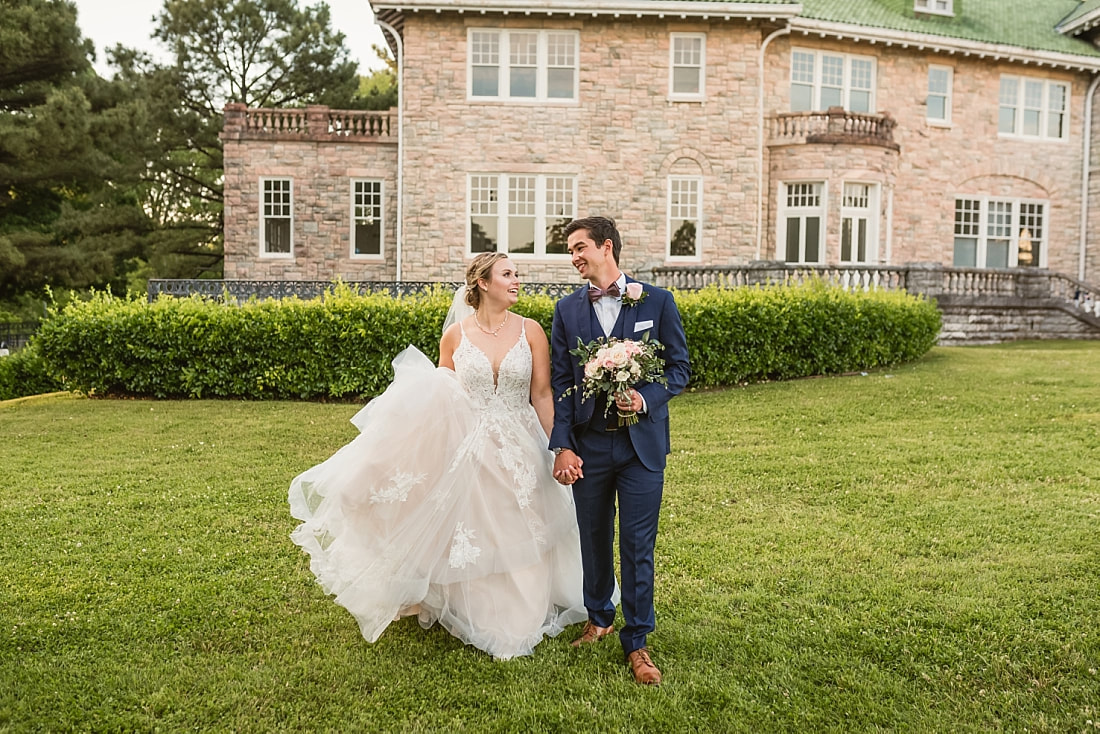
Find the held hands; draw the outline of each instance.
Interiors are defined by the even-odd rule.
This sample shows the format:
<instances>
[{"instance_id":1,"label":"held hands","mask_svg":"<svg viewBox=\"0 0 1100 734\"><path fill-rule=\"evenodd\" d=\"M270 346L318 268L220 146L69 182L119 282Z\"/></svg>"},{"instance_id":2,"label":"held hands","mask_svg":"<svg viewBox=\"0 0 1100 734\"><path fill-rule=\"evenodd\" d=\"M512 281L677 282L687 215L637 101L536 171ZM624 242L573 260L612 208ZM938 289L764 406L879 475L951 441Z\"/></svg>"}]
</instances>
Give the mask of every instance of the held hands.
<instances>
[{"instance_id":1,"label":"held hands","mask_svg":"<svg viewBox=\"0 0 1100 734\"><path fill-rule=\"evenodd\" d=\"M620 412L625 413L631 412L638 413L642 412L644 407L644 402L640 393L632 387L627 394L622 394L616 395L616 406Z\"/></svg>"},{"instance_id":2,"label":"held hands","mask_svg":"<svg viewBox=\"0 0 1100 734\"><path fill-rule=\"evenodd\" d=\"M567 485L571 485L579 479L583 477L583 460L574 452L570 449L564 449L555 458L553 469L553 476L560 484Z\"/></svg>"}]
</instances>

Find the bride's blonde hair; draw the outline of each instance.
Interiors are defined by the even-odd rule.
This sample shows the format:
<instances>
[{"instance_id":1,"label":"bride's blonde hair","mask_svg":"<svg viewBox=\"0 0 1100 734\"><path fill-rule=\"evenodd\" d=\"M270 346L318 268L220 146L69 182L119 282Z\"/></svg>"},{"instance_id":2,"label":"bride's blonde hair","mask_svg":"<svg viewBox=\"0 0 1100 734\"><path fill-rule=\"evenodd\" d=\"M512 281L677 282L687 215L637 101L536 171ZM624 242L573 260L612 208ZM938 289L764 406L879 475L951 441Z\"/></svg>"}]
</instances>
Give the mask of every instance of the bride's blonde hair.
<instances>
[{"instance_id":1,"label":"bride's blonde hair","mask_svg":"<svg viewBox=\"0 0 1100 734\"><path fill-rule=\"evenodd\" d=\"M476 310L480 307L481 292L478 286L478 280L484 280L489 283L492 278L492 270L495 263L508 257L507 253L495 252L479 254L471 263L466 273L466 290L465 303Z\"/></svg>"}]
</instances>

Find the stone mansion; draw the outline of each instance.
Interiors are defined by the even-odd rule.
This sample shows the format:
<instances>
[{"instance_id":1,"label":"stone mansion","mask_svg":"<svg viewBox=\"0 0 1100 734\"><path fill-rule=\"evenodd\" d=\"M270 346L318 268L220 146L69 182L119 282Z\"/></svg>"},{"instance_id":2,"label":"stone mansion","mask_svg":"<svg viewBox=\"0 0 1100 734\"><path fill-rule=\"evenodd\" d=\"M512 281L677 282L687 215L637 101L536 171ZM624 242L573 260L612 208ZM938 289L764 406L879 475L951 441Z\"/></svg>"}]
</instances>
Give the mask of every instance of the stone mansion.
<instances>
[{"instance_id":1,"label":"stone mansion","mask_svg":"<svg viewBox=\"0 0 1100 734\"><path fill-rule=\"evenodd\" d=\"M644 275L658 268L778 261L789 264L890 266L916 262L975 269L1048 269L1079 281L1100 282L1100 124L1093 113L1100 72L1100 0L819 0L755 2L712 0L389 0L370 3L399 64L400 103L388 112L357 112L314 107L293 110L225 108L225 278L268 280L456 280L475 253L507 250L527 281L576 282L560 230L573 217L601 213L616 218L624 235L623 269Z\"/></svg>"}]
</instances>

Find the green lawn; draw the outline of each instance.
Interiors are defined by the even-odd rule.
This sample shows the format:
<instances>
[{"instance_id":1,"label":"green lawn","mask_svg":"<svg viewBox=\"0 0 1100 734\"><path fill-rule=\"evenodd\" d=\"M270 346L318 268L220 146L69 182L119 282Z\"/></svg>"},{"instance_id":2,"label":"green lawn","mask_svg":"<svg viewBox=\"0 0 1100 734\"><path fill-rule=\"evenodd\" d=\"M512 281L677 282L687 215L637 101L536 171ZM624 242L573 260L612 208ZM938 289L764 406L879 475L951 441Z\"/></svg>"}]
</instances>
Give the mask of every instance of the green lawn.
<instances>
[{"instance_id":1,"label":"green lawn","mask_svg":"<svg viewBox=\"0 0 1100 734\"><path fill-rule=\"evenodd\" d=\"M633 685L614 640L577 652L568 645L574 630L540 645L533 657L498 663L436 629L422 631L411 618L394 624L375 645L363 641L353 620L314 584L305 555L290 542L286 490L291 478L350 440L355 405L276 402L94 400L54 395L0 404L0 730L485 731L1098 731L1100 720L1100 343L1059 343L935 349L918 363L865 375L803 380L682 396L673 402L673 439L657 558L658 629L649 642L666 681L658 690Z\"/></svg>"}]
</instances>

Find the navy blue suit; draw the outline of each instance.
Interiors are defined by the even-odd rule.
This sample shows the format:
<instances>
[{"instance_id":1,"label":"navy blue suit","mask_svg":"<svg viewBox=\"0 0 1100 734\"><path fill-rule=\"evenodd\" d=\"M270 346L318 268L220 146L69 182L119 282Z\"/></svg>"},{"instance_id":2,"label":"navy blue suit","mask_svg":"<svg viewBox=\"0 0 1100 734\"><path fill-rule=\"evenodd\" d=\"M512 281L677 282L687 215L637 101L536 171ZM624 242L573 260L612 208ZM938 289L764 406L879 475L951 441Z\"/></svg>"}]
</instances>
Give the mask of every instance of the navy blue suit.
<instances>
[{"instance_id":1,"label":"navy blue suit","mask_svg":"<svg viewBox=\"0 0 1100 734\"><path fill-rule=\"evenodd\" d=\"M562 400L562 393L583 381L583 367L577 357L569 353L580 338L585 344L604 335L587 294L588 284L556 303L551 336L552 387L555 398L555 416L549 446L573 449L582 459L584 476L573 485L581 543L585 602L591 622L606 628L614 621L614 520L618 501L622 603L625 623L619 635L626 654L646 645L646 635L654 629L653 588L653 557L664 478L663 474L670 447L668 401L685 388L691 374L685 335L674 300L670 292L644 283L645 300L632 306L624 303L611 336L640 339L646 334L666 347L659 354L665 361L667 386L651 382L635 386L647 405L637 424L617 430L605 430L618 422L614 405L605 418L606 395L595 395L584 401L581 388Z\"/></svg>"}]
</instances>

